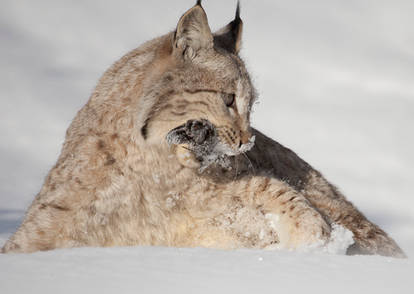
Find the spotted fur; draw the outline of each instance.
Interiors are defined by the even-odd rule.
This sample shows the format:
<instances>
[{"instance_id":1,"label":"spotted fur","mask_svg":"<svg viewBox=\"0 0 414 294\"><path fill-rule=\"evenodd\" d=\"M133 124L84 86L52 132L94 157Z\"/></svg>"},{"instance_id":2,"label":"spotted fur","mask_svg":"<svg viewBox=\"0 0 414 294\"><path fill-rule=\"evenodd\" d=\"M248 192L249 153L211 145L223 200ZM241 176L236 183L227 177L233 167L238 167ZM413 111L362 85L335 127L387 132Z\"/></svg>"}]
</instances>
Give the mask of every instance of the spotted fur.
<instances>
[{"instance_id":1,"label":"spotted fur","mask_svg":"<svg viewBox=\"0 0 414 294\"><path fill-rule=\"evenodd\" d=\"M181 17L175 31L148 42L124 56L105 72L87 103L78 113L69 127L59 159L47 176L43 186L28 210L21 226L3 247L3 252L30 252L60 248L87 246L117 246L150 245L225 248L297 248L315 243L324 243L329 239L331 222L336 221L352 229L349 220L338 212L345 200L320 175L299 159L289 160L291 153L280 154L277 144L250 127L250 112L256 95L243 62L238 55L241 42L242 22L237 11L235 20L215 34L211 33L205 13L199 2ZM186 125L190 121L206 121L214 127L214 148L210 149L222 153L216 158L226 158L227 167L213 159L205 169L199 170L202 162L189 142L204 143L208 133L185 133L187 141L167 140L171 131ZM252 150L253 136L257 136L256 145ZM362 234L361 242L368 237ZM354 232L358 238L359 227ZM350 212L356 212L351 205Z\"/></svg>"}]
</instances>

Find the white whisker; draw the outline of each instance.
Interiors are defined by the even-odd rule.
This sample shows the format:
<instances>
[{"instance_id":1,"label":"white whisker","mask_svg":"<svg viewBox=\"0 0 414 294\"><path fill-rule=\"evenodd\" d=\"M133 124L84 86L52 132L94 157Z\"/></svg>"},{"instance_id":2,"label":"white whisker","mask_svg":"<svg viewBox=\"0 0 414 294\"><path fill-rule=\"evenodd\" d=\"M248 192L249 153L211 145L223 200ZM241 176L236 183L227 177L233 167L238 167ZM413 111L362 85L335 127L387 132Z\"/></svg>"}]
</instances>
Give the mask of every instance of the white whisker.
<instances>
[{"instance_id":1,"label":"white whisker","mask_svg":"<svg viewBox=\"0 0 414 294\"><path fill-rule=\"evenodd\" d=\"M247 154L248 153L242 153L249 162L249 166L248 164L249 168L250 168L252 169L254 174L256 174L256 171L252 163Z\"/></svg>"}]
</instances>

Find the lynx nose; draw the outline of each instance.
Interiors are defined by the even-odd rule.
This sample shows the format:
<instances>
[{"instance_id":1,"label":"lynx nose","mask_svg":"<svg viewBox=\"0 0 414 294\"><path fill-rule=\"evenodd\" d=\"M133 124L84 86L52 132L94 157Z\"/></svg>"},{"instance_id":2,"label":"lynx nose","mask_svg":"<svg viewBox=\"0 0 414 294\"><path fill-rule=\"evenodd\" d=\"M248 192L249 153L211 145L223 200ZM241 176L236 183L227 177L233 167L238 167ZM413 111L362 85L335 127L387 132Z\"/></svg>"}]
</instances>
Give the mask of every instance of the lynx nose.
<instances>
[{"instance_id":1,"label":"lynx nose","mask_svg":"<svg viewBox=\"0 0 414 294\"><path fill-rule=\"evenodd\" d=\"M240 144L239 148L240 147L245 144L249 143L252 136L252 134L251 133L247 131L248 132L242 132L241 130L240 135Z\"/></svg>"}]
</instances>

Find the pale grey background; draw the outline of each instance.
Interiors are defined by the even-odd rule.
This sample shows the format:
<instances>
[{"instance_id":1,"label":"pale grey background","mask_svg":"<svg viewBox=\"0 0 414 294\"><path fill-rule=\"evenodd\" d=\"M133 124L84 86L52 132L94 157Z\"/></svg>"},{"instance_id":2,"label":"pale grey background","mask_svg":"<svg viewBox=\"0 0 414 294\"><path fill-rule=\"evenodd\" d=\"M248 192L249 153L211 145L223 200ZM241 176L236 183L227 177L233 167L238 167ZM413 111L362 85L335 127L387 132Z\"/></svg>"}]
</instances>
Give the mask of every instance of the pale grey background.
<instances>
[{"instance_id":1,"label":"pale grey background","mask_svg":"<svg viewBox=\"0 0 414 294\"><path fill-rule=\"evenodd\" d=\"M408 253L414 253L413 149L414 103L414 1L246 1L242 2L242 17L245 24L242 54L261 96L253 114L253 125L295 151L335 183L368 217L382 226L397 240ZM196 2L191 0L173 1L44 1L1 0L0 19L0 235L2 241L15 229L25 210L39 189L46 174L57 159L66 129L78 110L85 104L99 77L116 59L147 40L174 29L179 17ZM231 20L235 9L235 1L205 0L204 4L212 30L217 29Z\"/></svg>"}]
</instances>

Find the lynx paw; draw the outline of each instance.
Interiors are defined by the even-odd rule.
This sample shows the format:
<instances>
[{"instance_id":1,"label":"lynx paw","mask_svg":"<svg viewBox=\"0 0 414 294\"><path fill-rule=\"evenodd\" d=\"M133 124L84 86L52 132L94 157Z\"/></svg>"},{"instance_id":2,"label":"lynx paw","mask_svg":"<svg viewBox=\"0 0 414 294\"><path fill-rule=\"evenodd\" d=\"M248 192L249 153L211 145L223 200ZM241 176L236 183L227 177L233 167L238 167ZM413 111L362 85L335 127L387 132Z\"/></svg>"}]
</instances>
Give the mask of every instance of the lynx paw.
<instances>
[{"instance_id":1,"label":"lynx paw","mask_svg":"<svg viewBox=\"0 0 414 294\"><path fill-rule=\"evenodd\" d=\"M309 246L315 244L324 244L328 242L330 235L331 230L329 225L325 221L321 215L316 211L312 209L306 209L306 211L299 216L291 225L291 239L292 245L296 248Z\"/></svg>"},{"instance_id":2,"label":"lynx paw","mask_svg":"<svg viewBox=\"0 0 414 294\"><path fill-rule=\"evenodd\" d=\"M277 229L280 241L280 247L290 249L298 249L318 245L325 245L329 240L331 230L329 226L318 212L310 208L306 208L306 209L290 215L278 221Z\"/></svg>"}]
</instances>

